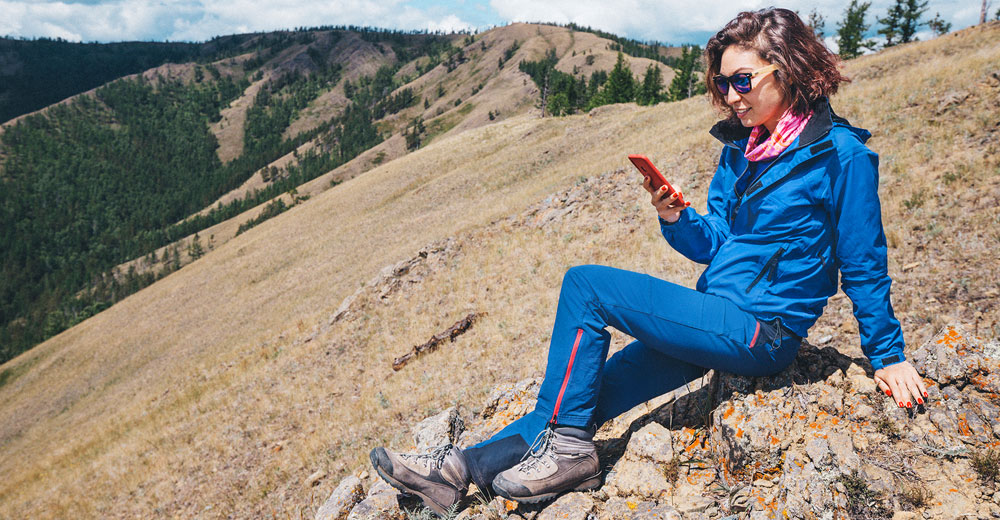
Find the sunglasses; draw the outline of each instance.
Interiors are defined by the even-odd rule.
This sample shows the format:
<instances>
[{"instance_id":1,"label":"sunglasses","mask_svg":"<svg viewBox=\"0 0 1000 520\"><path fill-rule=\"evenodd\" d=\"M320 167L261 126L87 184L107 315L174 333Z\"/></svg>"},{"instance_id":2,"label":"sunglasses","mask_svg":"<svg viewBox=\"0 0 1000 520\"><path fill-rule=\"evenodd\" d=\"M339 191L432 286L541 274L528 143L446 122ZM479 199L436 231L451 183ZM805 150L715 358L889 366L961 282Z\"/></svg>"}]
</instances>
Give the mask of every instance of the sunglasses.
<instances>
[{"instance_id":1,"label":"sunglasses","mask_svg":"<svg viewBox=\"0 0 1000 520\"><path fill-rule=\"evenodd\" d=\"M713 81L716 86L723 96L728 94L730 84L737 93L744 94L749 93L752 88L751 79L757 76L762 75L779 69L776 64L772 64L748 73L738 73L730 76L718 75L714 76Z\"/></svg>"}]
</instances>

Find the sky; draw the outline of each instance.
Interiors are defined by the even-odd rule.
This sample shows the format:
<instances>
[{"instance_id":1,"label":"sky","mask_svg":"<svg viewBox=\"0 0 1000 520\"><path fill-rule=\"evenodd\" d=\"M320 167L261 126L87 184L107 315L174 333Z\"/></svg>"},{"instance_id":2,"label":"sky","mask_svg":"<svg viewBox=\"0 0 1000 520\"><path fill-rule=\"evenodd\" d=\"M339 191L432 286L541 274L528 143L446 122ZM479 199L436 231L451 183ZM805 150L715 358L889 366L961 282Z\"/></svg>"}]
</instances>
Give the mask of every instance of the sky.
<instances>
[{"instance_id":1,"label":"sky","mask_svg":"<svg viewBox=\"0 0 1000 520\"><path fill-rule=\"evenodd\" d=\"M823 0L789 0L781 4L751 0L703 0L696 2L672 0L455 0L272 0L264 3L240 0L0 0L0 35L27 38L45 37L87 42L134 41L204 41L218 35L332 25L364 25L406 30L455 31L479 31L514 22L551 22L563 24L571 22L635 39L675 45L687 43L702 44L739 12L776 5L798 11L804 18L815 9L826 19L825 31L829 44L848 2ZM928 0L928 9L923 19L929 19L938 13L956 30L978 23L982 0ZM874 33L876 16L883 16L894 0L873 0L866 19ZM991 0L989 19L994 18L1000 0ZM921 39L932 37L925 31Z\"/></svg>"}]
</instances>

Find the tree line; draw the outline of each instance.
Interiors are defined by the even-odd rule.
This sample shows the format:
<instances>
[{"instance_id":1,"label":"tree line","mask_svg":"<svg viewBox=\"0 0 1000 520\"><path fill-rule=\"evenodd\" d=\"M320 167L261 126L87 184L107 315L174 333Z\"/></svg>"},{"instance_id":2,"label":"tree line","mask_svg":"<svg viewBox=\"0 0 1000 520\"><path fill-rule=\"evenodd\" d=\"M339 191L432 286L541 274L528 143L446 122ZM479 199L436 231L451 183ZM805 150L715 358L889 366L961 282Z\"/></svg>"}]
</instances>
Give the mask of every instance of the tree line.
<instances>
[{"instance_id":1,"label":"tree line","mask_svg":"<svg viewBox=\"0 0 1000 520\"><path fill-rule=\"evenodd\" d=\"M618 51L616 63L611 71L596 71L587 78L584 74L576 75L560 71L555 68L558 59L554 50L550 50L542 60L536 61L523 60L519 65L521 71L529 75L540 91L541 97L539 105L544 114L558 116L587 111L599 106L616 103L635 102L641 105L649 105L669 101L676 101L706 92L703 83L697 79L697 71L702 69L701 50L699 46L684 46L681 58L676 61L677 69L669 87L665 86L660 66L649 64L641 80L633 75L625 60L623 52Z\"/></svg>"},{"instance_id":2,"label":"tree line","mask_svg":"<svg viewBox=\"0 0 1000 520\"><path fill-rule=\"evenodd\" d=\"M883 17L875 17L879 27L876 32L883 37L882 43L867 37L871 26L866 20L867 12L872 2L862 2L851 0L844 12L844 19L838 23L835 40L838 45L840 57L850 59L861 55L867 50L886 48L916 40L916 34L921 26L925 26L937 35L943 35L951 30L952 24L942 18L939 12L931 20L920 21L927 11L928 0L896 0ZM819 36L823 36L825 20L814 10L809 18L810 24ZM1000 19L1000 10L997 15Z\"/></svg>"},{"instance_id":3,"label":"tree line","mask_svg":"<svg viewBox=\"0 0 1000 520\"><path fill-rule=\"evenodd\" d=\"M267 201L341 165L385 139L374 122L421 101L410 88L395 92L401 80L394 78L400 64L381 68L376 74L351 82L349 106L340 114L311 130L282 140L283 133L309 103L341 81L341 70L322 49L308 53L314 63L306 74L287 72L264 86L248 111L244 132L244 153L225 164L217 159L218 144L208 125L221 119L221 111L249 87L250 77L260 73L249 66L242 76L223 75L210 65L196 65L194 82L135 79L118 80L67 103L27 117L6 128L0 138L0 188L0 363L99 311L181 267L181 251L175 241L194 234L186 254L195 259L212 246L197 233ZM266 185L228 204L218 204L207 213L190 217L261 170ZM305 35L264 35L277 46L304 42ZM276 203L251 222L244 223L243 230L287 209ZM286 153L296 153L297 161L283 168L263 168ZM117 271L114 267L133 258L144 258L148 268ZM295 150L308 140L318 145L300 155ZM244 45L260 45L259 39L242 39ZM418 45L440 51L442 45ZM156 253L171 242L165 253Z\"/></svg>"}]
</instances>

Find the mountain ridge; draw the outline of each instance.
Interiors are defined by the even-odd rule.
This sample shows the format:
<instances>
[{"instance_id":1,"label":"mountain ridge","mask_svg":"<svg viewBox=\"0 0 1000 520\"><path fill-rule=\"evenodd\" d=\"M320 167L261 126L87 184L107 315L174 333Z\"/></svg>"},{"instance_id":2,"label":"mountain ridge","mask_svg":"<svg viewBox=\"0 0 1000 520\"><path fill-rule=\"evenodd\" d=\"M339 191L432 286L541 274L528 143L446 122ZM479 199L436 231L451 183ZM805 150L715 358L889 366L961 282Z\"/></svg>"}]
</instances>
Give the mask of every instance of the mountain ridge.
<instances>
[{"instance_id":1,"label":"mountain ridge","mask_svg":"<svg viewBox=\"0 0 1000 520\"><path fill-rule=\"evenodd\" d=\"M540 374L560 276L570 265L595 262L641 271L691 286L700 269L663 246L645 193L628 175L625 153L646 153L682 187L699 212L717 159L718 144L706 133L716 116L703 97L658 106L612 105L561 119L525 114L443 137L395 160L384 162L209 251L204 257L5 364L0 396L0 471L9 476L0 486L0 514L7 516L261 516L276 512L310 514L332 490L335 477L305 489L300 483L320 468L337 478L356 471L371 445L406 445L402 427L455 402L478 403L498 384ZM853 80L832 100L838 113L875 134L870 144L881 156L881 188L896 309L910 344L919 344L951 321L976 331L997 330L994 257L1000 181L993 106L1000 93L997 40L1000 24L993 23L846 62ZM317 334L342 302L386 267L408 258L428 244L453 236L468 244L439 271ZM473 310L489 314L451 346L418 359L419 370L391 371L391 360ZM812 333L818 343L855 356L857 332L847 298L835 297ZM543 214L557 215L547 227L507 221L553 195L576 190L585 201L552 201Z\"/></svg>"}]
</instances>

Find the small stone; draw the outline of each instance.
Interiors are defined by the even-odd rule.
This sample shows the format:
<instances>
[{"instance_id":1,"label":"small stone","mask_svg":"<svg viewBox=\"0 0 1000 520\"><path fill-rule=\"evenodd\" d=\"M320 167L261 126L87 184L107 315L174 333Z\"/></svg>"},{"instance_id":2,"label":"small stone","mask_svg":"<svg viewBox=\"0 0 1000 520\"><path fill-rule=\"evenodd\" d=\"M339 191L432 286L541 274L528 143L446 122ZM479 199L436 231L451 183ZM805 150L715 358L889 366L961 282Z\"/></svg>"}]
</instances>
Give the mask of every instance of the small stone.
<instances>
[{"instance_id":1,"label":"small stone","mask_svg":"<svg viewBox=\"0 0 1000 520\"><path fill-rule=\"evenodd\" d=\"M892 515L892 520L912 520L917 518L917 513L912 511L897 511Z\"/></svg>"},{"instance_id":2,"label":"small stone","mask_svg":"<svg viewBox=\"0 0 1000 520\"><path fill-rule=\"evenodd\" d=\"M305 481L305 487L309 488L318 485L321 480L324 479L327 475L326 471L322 470L318 470L307 478Z\"/></svg>"}]
</instances>

